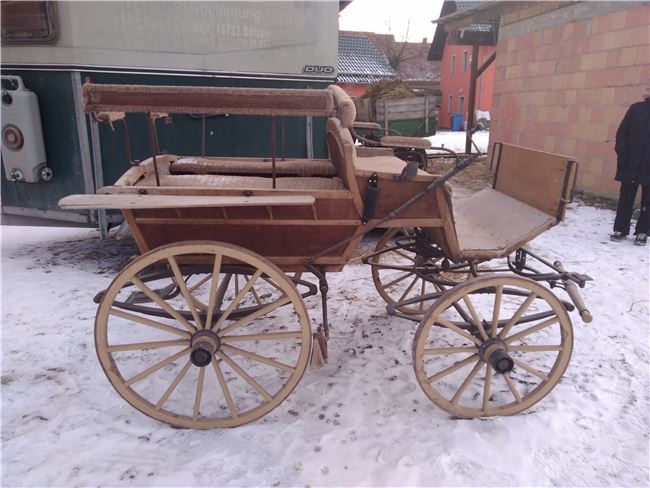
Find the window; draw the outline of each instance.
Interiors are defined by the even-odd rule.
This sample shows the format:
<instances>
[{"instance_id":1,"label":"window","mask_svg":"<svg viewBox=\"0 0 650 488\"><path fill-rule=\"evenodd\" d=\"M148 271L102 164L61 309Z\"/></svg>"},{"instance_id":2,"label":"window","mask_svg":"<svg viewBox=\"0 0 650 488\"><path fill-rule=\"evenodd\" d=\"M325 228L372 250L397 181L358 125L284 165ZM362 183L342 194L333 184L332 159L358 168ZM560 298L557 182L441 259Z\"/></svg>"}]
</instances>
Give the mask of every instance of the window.
<instances>
[{"instance_id":1,"label":"window","mask_svg":"<svg viewBox=\"0 0 650 488\"><path fill-rule=\"evenodd\" d=\"M2 27L1 36L3 44L45 44L57 42L57 28L56 3L51 1L33 1L29 2L15 1L2 1L1 6Z\"/></svg>"},{"instance_id":2,"label":"window","mask_svg":"<svg viewBox=\"0 0 650 488\"><path fill-rule=\"evenodd\" d=\"M458 102L458 113L464 114L465 108L465 98L464 96L460 96Z\"/></svg>"},{"instance_id":3,"label":"window","mask_svg":"<svg viewBox=\"0 0 650 488\"><path fill-rule=\"evenodd\" d=\"M448 98L448 112L451 113L453 109L453 96L449 95Z\"/></svg>"},{"instance_id":4,"label":"window","mask_svg":"<svg viewBox=\"0 0 650 488\"><path fill-rule=\"evenodd\" d=\"M451 60L450 74L455 74L456 56L454 55L452 55Z\"/></svg>"},{"instance_id":5,"label":"window","mask_svg":"<svg viewBox=\"0 0 650 488\"><path fill-rule=\"evenodd\" d=\"M468 52L466 51L463 52L463 58L462 65L461 69L464 74L467 70L468 60Z\"/></svg>"}]
</instances>

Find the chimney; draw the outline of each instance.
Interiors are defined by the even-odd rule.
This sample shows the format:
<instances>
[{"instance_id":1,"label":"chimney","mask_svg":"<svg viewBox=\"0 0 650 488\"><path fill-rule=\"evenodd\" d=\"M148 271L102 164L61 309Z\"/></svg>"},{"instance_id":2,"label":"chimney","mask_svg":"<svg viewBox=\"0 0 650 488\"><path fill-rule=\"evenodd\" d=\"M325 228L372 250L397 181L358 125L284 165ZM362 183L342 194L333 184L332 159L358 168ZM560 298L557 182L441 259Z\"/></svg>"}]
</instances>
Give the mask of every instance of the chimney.
<instances>
[{"instance_id":1,"label":"chimney","mask_svg":"<svg viewBox=\"0 0 650 488\"><path fill-rule=\"evenodd\" d=\"M428 38L424 37L422 40L422 44L428 44Z\"/></svg>"}]
</instances>

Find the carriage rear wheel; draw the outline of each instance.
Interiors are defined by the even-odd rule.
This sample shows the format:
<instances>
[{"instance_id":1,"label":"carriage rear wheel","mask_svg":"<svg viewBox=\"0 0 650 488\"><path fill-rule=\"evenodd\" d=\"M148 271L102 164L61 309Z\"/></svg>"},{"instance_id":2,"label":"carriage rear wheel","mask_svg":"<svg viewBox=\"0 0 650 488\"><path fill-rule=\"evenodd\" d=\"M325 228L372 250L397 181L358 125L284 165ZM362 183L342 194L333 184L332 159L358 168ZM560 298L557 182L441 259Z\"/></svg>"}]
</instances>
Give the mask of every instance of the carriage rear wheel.
<instances>
[{"instance_id":1,"label":"carriage rear wheel","mask_svg":"<svg viewBox=\"0 0 650 488\"><path fill-rule=\"evenodd\" d=\"M561 301L545 287L529 279L521 277L489 275L471 279L448 290L439 298L420 324L414 340L413 358L416 377L425 394L437 405L457 417L466 418L515 414L529 408L547 395L559 381L567 367L572 352L573 334L570 319Z\"/></svg>"},{"instance_id":2,"label":"carriage rear wheel","mask_svg":"<svg viewBox=\"0 0 650 488\"><path fill-rule=\"evenodd\" d=\"M386 231L377 244L373 255L368 259L371 269L373 281L379 294L387 304L392 305L427 294L438 293L442 291L443 287L421 277L427 274L434 276L438 279L453 284L466 279L469 274L462 272L447 273L441 271L440 266L443 258L428 258L418 255L415 249L415 233L413 229L403 228L394 228ZM423 315L430 305L423 301L411 304L398 306L396 310L409 315Z\"/></svg>"},{"instance_id":3,"label":"carriage rear wheel","mask_svg":"<svg viewBox=\"0 0 650 488\"><path fill-rule=\"evenodd\" d=\"M281 270L264 258L243 248L225 243L202 241L166 245L142 255L123 269L103 295L96 318L95 335L97 353L104 372L118 393L134 407L149 416L175 426L193 428L235 427L260 418L279 405L295 387L305 371L311 348L311 331L306 308L294 285Z\"/></svg>"}]
</instances>

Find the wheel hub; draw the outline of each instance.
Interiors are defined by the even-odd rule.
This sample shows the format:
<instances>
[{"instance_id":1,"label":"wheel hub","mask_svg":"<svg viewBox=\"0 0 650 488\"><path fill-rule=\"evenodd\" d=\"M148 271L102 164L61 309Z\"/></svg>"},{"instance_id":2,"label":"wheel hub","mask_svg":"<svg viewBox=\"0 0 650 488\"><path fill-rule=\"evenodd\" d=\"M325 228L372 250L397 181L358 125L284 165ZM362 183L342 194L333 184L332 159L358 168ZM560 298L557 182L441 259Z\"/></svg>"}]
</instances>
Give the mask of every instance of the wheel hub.
<instances>
[{"instance_id":1,"label":"wheel hub","mask_svg":"<svg viewBox=\"0 0 650 488\"><path fill-rule=\"evenodd\" d=\"M221 345L221 341L216 333L210 330L201 330L193 334L190 345L191 345L192 351L190 355L190 359L193 364L198 367L205 367L211 363L215 353L218 351Z\"/></svg>"},{"instance_id":2,"label":"wheel hub","mask_svg":"<svg viewBox=\"0 0 650 488\"><path fill-rule=\"evenodd\" d=\"M501 374L506 374L513 370L514 366L514 362L507 352L506 344L501 339L490 339L482 344L478 351L481 358L492 366L496 373Z\"/></svg>"}]
</instances>

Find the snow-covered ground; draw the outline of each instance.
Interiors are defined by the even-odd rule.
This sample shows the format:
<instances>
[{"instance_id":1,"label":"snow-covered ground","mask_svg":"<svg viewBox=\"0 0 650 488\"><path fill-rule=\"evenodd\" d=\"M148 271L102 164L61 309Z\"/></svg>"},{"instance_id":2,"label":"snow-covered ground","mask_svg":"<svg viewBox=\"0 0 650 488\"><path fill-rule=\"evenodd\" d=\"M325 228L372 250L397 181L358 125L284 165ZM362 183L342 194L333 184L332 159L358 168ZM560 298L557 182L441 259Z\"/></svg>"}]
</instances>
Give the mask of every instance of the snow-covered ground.
<instances>
[{"instance_id":1,"label":"snow-covered ground","mask_svg":"<svg viewBox=\"0 0 650 488\"><path fill-rule=\"evenodd\" d=\"M354 262L330 279L330 363L320 370L309 370L287 400L263 419L236 429L200 431L175 429L144 416L121 399L107 382L94 353L93 324L96 307L91 297L106 286L135 251L131 242L100 241L94 230L15 227L2 227L2 486L578 486L648 486L649 378L649 248L634 247L631 242L613 243L606 238L615 214L610 211L573 203L564 222L536 239L530 247L549 259L560 259L568 269L588 273L595 279L582 291L595 320L587 326L573 313L575 342L572 360L560 384L540 403L519 416L459 421L431 403L419 388L413 373L410 350L416 324L388 315L375 290L367 267ZM307 300L310 316L318 318L320 302L314 297Z\"/></svg>"},{"instance_id":2,"label":"snow-covered ground","mask_svg":"<svg viewBox=\"0 0 650 488\"><path fill-rule=\"evenodd\" d=\"M465 153L466 133L462 131L449 131L439 130L435 135L425 138L431 141L433 147L444 147L452 150L458 153ZM473 134L473 142L477 145L471 150L475 151L477 146L483 153L487 152L489 141L489 131L479 131Z\"/></svg>"}]
</instances>

